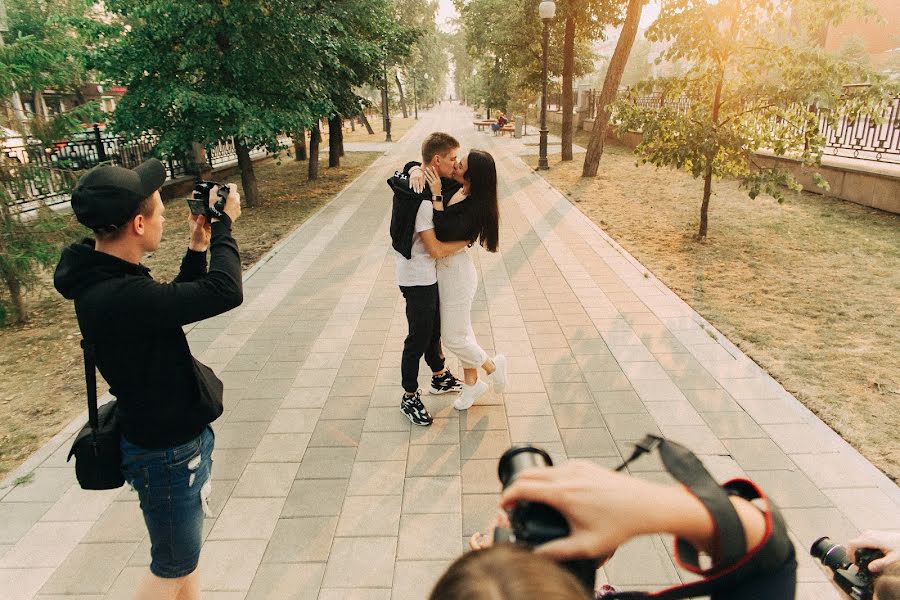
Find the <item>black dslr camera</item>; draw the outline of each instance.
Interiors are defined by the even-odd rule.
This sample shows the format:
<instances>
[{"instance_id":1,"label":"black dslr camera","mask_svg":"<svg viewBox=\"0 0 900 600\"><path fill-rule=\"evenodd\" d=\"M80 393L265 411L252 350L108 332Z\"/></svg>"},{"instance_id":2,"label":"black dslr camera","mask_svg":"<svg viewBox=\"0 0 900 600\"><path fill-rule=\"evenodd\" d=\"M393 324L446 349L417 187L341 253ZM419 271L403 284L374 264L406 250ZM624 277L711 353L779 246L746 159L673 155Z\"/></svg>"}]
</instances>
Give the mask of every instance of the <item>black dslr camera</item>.
<instances>
[{"instance_id":1,"label":"black dslr camera","mask_svg":"<svg viewBox=\"0 0 900 600\"><path fill-rule=\"evenodd\" d=\"M227 197L230 192L230 187L211 181L198 180L195 185L192 198L187 200L190 210L193 215L204 215L209 220L216 218L221 218L224 214L224 209ZM212 207L209 204L209 194L212 188L218 185L219 187L217 194L218 198Z\"/></svg>"},{"instance_id":2,"label":"black dslr camera","mask_svg":"<svg viewBox=\"0 0 900 600\"><path fill-rule=\"evenodd\" d=\"M851 598L855 600L869 600L873 599L875 575L868 570L869 563L884 556L880 550L869 548L862 548L856 551L856 560L855 565L851 562L844 546L832 543L828 537L822 537L815 541L811 547L810 554L832 570L834 574L834 580L843 591Z\"/></svg>"},{"instance_id":3,"label":"black dslr camera","mask_svg":"<svg viewBox=\"0 0 900 600\"><path fill-rule=\"evenodd\" d=\"M570 527L564 516L557 510L543 503L520 501L508 512L511 529L498 528L494 531L494 543L514 543L528 548L532 548L555 539L568 536L570 532ZM517 446L509 449L502 455L498 467L498 475L504 489L511 485L523 470L533 467L549 467L553 465L552 460L547 452L538 448L527 446ZM595 558L565 561L560 564L577 577L592 596L600 560Z\"/></svg>"}]
</instances>

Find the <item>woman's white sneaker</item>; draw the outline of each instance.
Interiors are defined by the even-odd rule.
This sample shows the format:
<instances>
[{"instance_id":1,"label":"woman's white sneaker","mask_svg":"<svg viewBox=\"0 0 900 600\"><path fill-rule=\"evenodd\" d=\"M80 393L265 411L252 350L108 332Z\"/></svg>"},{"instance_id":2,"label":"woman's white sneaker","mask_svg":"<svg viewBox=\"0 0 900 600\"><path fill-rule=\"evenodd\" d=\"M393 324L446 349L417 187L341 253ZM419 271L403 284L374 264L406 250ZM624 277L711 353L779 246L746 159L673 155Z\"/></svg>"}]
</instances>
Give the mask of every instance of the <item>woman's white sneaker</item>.
<instances>
[{"instance_id":1,"label":"woman's white sneaker","mask_svg":"<svg viewBox=\"0 0 900 600\"><path fill-rule=\"evenodd\" d=\"M495 393L503 393L507 383L507 372L508 364L507 357L502 354L498 354L492 359L496 370L489 376L494 387Z\"/></svg>"},{"instance_id":2,"label":"woman's white sneaker","mask_svg":"<svg viewBox=\"0 0 900 600\"><path fill-rule=\"evenodd\" d=\"M466 410L471 407L474 403L488 391L489 385L481 380L477 380L475 384L471 385L462 384L462 390L458 397L454 400L453 406L458 410Z\"/></svg>"}]
</instances>

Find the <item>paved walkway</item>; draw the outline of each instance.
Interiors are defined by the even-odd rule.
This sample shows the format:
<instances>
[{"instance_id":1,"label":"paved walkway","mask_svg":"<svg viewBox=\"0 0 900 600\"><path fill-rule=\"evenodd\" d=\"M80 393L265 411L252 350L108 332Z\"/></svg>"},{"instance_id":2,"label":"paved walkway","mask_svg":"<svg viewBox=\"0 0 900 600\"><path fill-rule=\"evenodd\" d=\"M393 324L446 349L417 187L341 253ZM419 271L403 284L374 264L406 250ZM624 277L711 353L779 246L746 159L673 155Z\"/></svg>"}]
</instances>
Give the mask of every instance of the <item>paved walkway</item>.
<instances>
[{"instance_id":1,"label":"paved walkway","mask_svg":"<svg viewBox=\"0 0 900 600\"><path fill-rule=\"evenodd\" d=\"M199 324L188 333L194 352L219 372L226 385L226 412L215 425L214 518L208 520L201 569L206 599L423 599L434 580L463 549L465 537L492 519L497 498L496 460L511 443L535 443L549 450L558 462L574 456L613 466L645 432L663 433L694 448L718 477L746 474L761 483L784 509L801 554L801 598L835 598L823 574L805 556L810 541L823 534L840 541L867 527L900 529L900 491L518 159L519 142L472 131L468 110L445 106L429 115L339 196L275 249L246 279L245 305L228 314ZM398 409L400 351L406 326L387 236L390 198L385 181L392 169L416 155L423 136L436 127L458 135L465 147L479 146L494 153L501 173L502 253L476 252L482 279L472 317L483 344L510 355L511 380L504 396L491 395L466 413L456 413L447 397L425 398L436 419L432 428L412 427ZM76 422L27 463L32 480L0 490L0 598L129 598L148 561L149 545L134 492L124 489L105 493L80 491L65 457ZM610 581L627 587L654 588L691 577L673 566L667 536L650 536L625 545L604 570ZM658 459L644 457L632 471L654 479L666 479Z\"/></svg>"}]
</instances>

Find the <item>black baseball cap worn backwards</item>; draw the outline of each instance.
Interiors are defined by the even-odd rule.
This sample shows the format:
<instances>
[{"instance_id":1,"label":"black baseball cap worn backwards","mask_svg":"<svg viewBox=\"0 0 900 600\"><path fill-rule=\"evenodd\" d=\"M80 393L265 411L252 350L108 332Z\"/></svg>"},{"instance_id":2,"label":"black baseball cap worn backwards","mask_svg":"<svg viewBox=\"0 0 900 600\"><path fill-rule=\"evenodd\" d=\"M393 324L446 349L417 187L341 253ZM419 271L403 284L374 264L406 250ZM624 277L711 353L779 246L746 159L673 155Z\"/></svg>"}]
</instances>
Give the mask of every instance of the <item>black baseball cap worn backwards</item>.
<instances>
[{"instance_id":1,"label":"black baseball cap worn backwards","mask_svg":"<svg viewBox=\"0 0 900 600\"><path fill-rule=\"evenodd\" d=\"M71 196L71 205L78 221L90 229L97 231L114 231L126 223L137 211L142 201L150 196L161 187L166 179L166 173L163 165L158 159L152 158L132 169L108 165L96 167L83 176Z\"/></svg>"}]
</instances>

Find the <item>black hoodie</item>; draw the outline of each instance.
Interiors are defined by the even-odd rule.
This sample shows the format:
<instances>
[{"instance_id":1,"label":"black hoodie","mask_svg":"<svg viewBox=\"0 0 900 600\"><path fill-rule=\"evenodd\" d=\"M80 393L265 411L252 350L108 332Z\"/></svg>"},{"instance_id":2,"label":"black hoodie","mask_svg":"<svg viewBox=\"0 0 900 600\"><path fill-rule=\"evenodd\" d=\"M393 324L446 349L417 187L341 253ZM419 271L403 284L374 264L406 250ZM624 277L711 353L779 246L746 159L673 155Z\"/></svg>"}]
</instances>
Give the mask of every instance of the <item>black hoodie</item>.
<instances>
[{"instance_id":1,"label":"black hoodie","mask_svg":"<svg viewBox=\"0 0 900 600\"><path fill-rule=\"evenodd\" d=\"M125 437L131 442L146 448L164 448L181 444L195 437L222 412L222 384L211 370L192 357L182 326L226 312L242 303L242 279L238 247L231 234L231 223L227 218L212 224L210 270L207 274L206 253L189 251L183 259L179 274L171 284L153 281L148 269L94 249L94 240L86 239L64 249L54 277L54 285L63 296L74 301L77 318L83 338L94 346L97 367L110 386L110 391L118 400L117 408Z\"/></svg>"},{"instance_id":2,"label":"black hoodie","mask_svg":"<svg viewBox=\"0 0 900 600\"><path fill-rule=\"evenodd\" d=\"M417 194L409 186L409 170L414 166L422 166L418 161L411 161L405 165L402 171L396 171L387 182L394 193L390 229L390 233L392 240L392 247L406 259L410 259L417 212L422 201L431 199L432 195L427 183L422 193ZM441 177L444 205L462 186L456 180ZM438 234L436 222L436 235L445 242ZM441 214L436 211L435 216Z\"/></svg>"}]
</instances>

